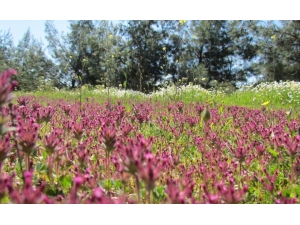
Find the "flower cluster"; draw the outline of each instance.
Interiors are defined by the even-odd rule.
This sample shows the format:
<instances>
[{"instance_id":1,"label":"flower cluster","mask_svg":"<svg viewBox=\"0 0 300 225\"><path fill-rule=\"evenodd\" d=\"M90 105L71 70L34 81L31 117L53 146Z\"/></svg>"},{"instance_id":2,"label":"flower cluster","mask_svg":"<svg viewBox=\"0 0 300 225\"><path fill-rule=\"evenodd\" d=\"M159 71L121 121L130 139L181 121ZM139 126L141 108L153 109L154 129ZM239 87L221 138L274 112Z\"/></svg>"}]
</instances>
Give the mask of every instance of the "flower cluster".
<instances>
[{"instance_id":1,"label":"flower cluster","mask_svg":"<svg viewBox=\"0 0 300 225\"><path fill-rule=\"evenodd\" d=\"M94 203L102 204L125 203L221 204L242 203L299 203L297 185L300 175L300 151L299 121L300 117L297 113L289 114L282 110L271 109L272 100L261 109L254 109L215 103L211 101L206 102L166 101L157 101L148 96L173 94L179 92L201 93L210 96L210 92L191 85L179 87L166 89L139 98L139 93L131 93L137 98L106 102L90 98L80 102L63 99L57 100L35 96L22 96L16 99L16 104L9 103L9 107L4 106L12 99L11 92L14 86L9 79L14 74L12 70L1 76L1 93L0 175L0 201L4 203L67 203L71 204ZM126 91L126 95L130 96L130 91Z\"/></svg>"}]
</instances>

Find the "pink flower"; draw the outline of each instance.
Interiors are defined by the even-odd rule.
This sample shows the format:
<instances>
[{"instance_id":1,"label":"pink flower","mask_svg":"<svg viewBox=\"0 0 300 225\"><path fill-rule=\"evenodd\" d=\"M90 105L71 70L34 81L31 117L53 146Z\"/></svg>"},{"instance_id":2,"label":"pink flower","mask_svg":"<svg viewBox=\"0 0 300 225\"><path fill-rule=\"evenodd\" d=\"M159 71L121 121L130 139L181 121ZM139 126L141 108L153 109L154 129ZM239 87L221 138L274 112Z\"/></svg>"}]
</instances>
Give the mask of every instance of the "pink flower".
<instances>
[{"instance_id":1,"label":"pink flower","mask_svg":"<svg viewBox=\"0 0 300 225\"><path fill-rule=\"evenodd\" d=\"M38 133L37 133L39 125L34 122L34 120L27 120L24 122L19 116L18 121L18 142L21 147L22 147L22 151L29 155L34 151L36 147L36 143L38 138Z\"/></svg>"},{"instance_id":2,"label":"pink flower","mask_svg":"<svg viewBox=\"0 0 300 225\"><path fill-rule=\"evenodd\" d=\"M15 96L11 93L18 84L16 81L10 82L10 78L14 75L17 75L17 71L13 69L8 69L10 70L5 71L0 74L0 106L1 108L4 104L8 102Z\"/></svg>"}]
</instances>

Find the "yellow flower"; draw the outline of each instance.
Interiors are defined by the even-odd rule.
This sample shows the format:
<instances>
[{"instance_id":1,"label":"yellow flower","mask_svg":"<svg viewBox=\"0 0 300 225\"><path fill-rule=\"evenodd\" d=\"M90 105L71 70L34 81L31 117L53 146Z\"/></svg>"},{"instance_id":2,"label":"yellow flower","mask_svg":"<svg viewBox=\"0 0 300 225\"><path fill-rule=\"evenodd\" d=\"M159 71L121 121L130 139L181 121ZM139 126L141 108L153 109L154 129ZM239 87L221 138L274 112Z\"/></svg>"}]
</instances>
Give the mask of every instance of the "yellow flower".
<instances>
[{"instance_id":1,"label":"yellow flower","mask_svg":"<svg viewBox=\"0 0 300 225\"><path fill-rule=\"evenodd\" d=\"M72 59L72 55L71 55L68 57Z\"/></svg>"},{"instance_id":2,"label":"yellow flower","mask_svg":"<svg viewBox=\"0 0 300 225\"><path fill-rule=\"evenodd\" d=\"M261 104L263 106L267 106L270 102L270 101L271 100L267 101Z\"/></svg>"},{"instance_id":3,"label":"yellow flower","mask_svg":"<svg viewBox=\"0 0 300 225\"><path fill-rule=\"evenodd\" d=\"M164 67L160 66L161 69L164 69L162 68Z\"/></svg>"},{"instance_id":4,"label":"yellow flower","mask_svg":"<svg viewBox=\"0 0 300 225\"><path fill-rule=\"evenodd\" d=\"M113 37L112 33L111 35L110 33L109 38L112 39Z\"/></svg>"},{"instance_id":5,"label":"yellow flower","mask_svg":"<svg viewBox=\"0 0 300 225\"><path fill-rule=\"evenodd\" d=\"M47 175L43 173L44 174L41 174L40 178L44 181L49 181L49 180Z\"/></svg>"},{"instance_id":6,"label":"yellow flower","mask_svg":"<svg viewBox=\"0 0 300 225\"><path fill-rule=\"evenodd\" d=\"M179 60L176 60L176 64L178 61Z\"/></svg>"},{"instance_id":7,"label":"yellow flower","mask_svg":"<svg viewBox=\"0 0 300 225\"><path fill-rule=\"evenodd\" d=\"M285 112L288 117L291 113L292 109L290 109L290 110Z\"/></svg>"},{"instance_id":8,"label":"yellow flower","mask_svg":"<svg viewBox=\"0 0 300 225\"><path fill-rule=\"evenodd\" d=\"M196 39L196 36L194 35L193 34L192 39Z\"/></svg>"},{"instance_id":9,"label":"yellow flower","mask_svg":"<svg viewBox=\"0 0 300 225\"><path fill-rule=\"evenodd\" d=\"M205 81L206 79L207 78L202 78L202 81Z\"/></svg>"},{"instance_id":10,"label":"yellow flower","mask_svg":"<svg viewBox=\"0 0 300 225\"><path fill-rule=\"evenodd\" d=\"M163 47L163 51L166 51L166 47Z\"/></svg>"},{"instance_id":11,"label":"yellow flower","mask_svg":"<svg viewBox=\"0 0 300 225\"><path fill-rule=\"evenodd\" d=\"M183 24L181 25L185 24L185 22L187 21L183 20L178 21L181 23L179 24Z\"/></svg>"},{"instance_id":12,"label":"yellow flower","mask_svg":"<svg viewBox=\"0 0 300 225\"><path fill-rule=\"evenodd\" d=\"M114 58L114 55L111 55L112 58Z\"/></svg>"},{"instance_id":13,"label":"yellow flower","mask_svg":"<svg viewBox=\"0 0 300 225\"><path fill-rule=\"evenodd\" d=\"M276 37L276 35L274 35L270 37L272 38L270 39L275 39Z\"/></svg>"}]
</instances>

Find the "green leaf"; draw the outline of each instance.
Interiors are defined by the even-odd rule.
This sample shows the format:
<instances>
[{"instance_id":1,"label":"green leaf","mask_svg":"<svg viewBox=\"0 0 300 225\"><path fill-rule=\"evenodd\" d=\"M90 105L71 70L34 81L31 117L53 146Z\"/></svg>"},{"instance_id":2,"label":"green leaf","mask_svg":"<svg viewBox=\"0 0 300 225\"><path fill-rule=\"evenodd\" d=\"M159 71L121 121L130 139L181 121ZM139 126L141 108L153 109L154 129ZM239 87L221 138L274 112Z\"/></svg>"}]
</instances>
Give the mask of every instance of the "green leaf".
<instances>
[{"instance_id":1,"label":"green leaf","mask_svg":"<svg viewBox=\"0 0 300 225\"><path fill-rule=\"evenodd\" d=\"M269 147L267 149L270 154L275 157L279 156L278 155L278 152L277 152Z\"/></svg>"},{"instance_id":2,"label":"green leaf","mask_svg":"<svg viewBox=\"0 0 300 225\"><path fill-rule=\"evenodd\" d=\"M61 185L64 189L67 189L71 187L72 185L72 177L70 176L66 176L62 175L61 177L60 175L59 181Z\"/></svg>"},{"instance_id":3,"label":"green leaf","mask_svg":"<svg viewBox=\"0 0 300 225\"><path fill-rule=\"evenodd\" d=\"M121 181L120 180L116 180L115 183L115 188L118 189L122 189L123 185Z\"/></svg>"},{"instance_id":4,"label":"green leaf","mask_svg":"<svg viewBox=\"0 0 300 225\"><path fill-rule=\"evenodd\" d=\"M282 191L282 195L285 197L291 197L292 191L289 189L284 190Z\"/></svg>"},{"instance_id":5,"label":"green leaf","mask_svg":"<svg viewBox=\"0 0 300 225\"><path fill-rule=\"evenodd\" d=\"M43 159L47 159L48 157L48 155L46 151L42 151L42 153Z\"/></svg>"},{"instance_id":6,"label":"green leaf","mask_svg":"<svg viewBox=\"0 0 300 225\"><path fill-rule=\"evenodd\" d=\"M228 128L226 127L230 125L231 123L232 125L233 119L233 117L230 117L226 123L224 127Z\"/></svg>"},{"instance_id":7,"label":"green leaf","mask_svg":"<svg viewBox=\"0 0 300 225\"><path fill-rule=\"evenodd\" d=\"M270 171L271 173L275 173L276 169L277 171L277 166L278 165L274 164L270 166Z\"/></svg>"},{"instance_id":8,"label":"green leaf","mask_svg":"<svg viewBox=\"0 0 300 225\"><path fill-rule=\"evenodd\" d=\"M90 158L91 161L95 163L97 160L96 156L95 155L94 153Z\"/></svg>"},{"instance_id":9,"label":"green leaf","mask_svg":"<svg viewBox=\"0 0 300 225\"><path fill-rule=\"evenodd\" d=\"M160 201L164 199L166 195L165 194L165 187L163 186L158 186L154 188L153 194L154 198Z\"/></svg>"},{"instance_id":10,"label":"green leaf","mask_svg":"<svg viewBox=\"0 0 300 225\"><path fill-rule=\"evenodd\" d=\"M300 195L300 186L296 187L295 186L294 190L299 197Z\"/></svg>"},{"instance_id":11,"label":"green leaf","mask_svg":"<svg viewBox=\"0 0 300 225\"><path fill-rule=\"evenodd\" d=\"M40 172L46 172L46 165L42 163L38 162L35 166L35 171Z\"/></svg>"},{"instance_id":12,"label":"green leaf","mask_svg":"<svg viewBox=\"0 0 300 225\"><path fill-rule=\"evenodd\" d=\"M218 111L220 115L222 114L224 109L224 105L222 105L219 109Z\"/></svg>"},{"instance_id":13,"label":"green leaf","mask_svg":"<svg viewBox=\"0 0 300 225\"><path fill-rule=\"evenodd\" d=\"M8 203L9 201L9 197L7 195L1 199L1 203L4 204Z\"/></svg>"},{"instance_id":14,"label":"green leaf","mask_svg":"<svg viewBox=\"0 0 300 225\"><path fill-rule=\"evenodd\" d=\"M202 128L203 127L203 123L202 118L200 118L199 127L200 128Z\"/></svg>"},{"instance_id":15,"label":"green leaf","mask_svg":"<svg viewBox=\"0 0 300 225\"><path fill-rule=\"evenodd\" d=\"M108 190L110 190L113 186L113 181L109 179L108 179L104 181L104 188Z\"/></svg>"},{"instance_id":16,"label":"green leaf","mask_svg":"<svg viewBox=\"0 0 300 225\"><path fill-rule=\"evenodd\" d=\"M46 188L45 193L46 195L55 197L55 196L59 195L63 195L64 194L62 190L58 190L57 188L50 189Z\"/></svg>"}]
</instances>

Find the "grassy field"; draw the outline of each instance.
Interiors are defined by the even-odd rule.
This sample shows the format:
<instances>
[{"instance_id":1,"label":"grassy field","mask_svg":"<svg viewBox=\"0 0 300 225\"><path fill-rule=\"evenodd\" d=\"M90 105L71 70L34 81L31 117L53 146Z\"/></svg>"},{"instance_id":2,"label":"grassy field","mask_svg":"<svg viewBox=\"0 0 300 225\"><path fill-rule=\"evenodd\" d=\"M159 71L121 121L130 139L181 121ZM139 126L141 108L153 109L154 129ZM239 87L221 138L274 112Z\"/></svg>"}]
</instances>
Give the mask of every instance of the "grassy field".
<instances>
[{"instance_id":1,"label":"grassy field","mask_svg":"<svg viewBox=\"0 0 300 225\"><path fill-rule=\"evenodd\" d=\"M171 86L166 87L147 95L137 91L128 90L113 88L107 89L101 88L101 86L94 88L87 86L83 86L82 89L78 88L74 90L65 90L51 89L25 93L23 92L16 92L16 96L28 96L32 95L38 97L43 97L53 99L63 99L73 101L80 101L80 97L84 102L87 98L91 99L93 98L99 103L107 101L108 97L114 102L118 100L125 100L133 99L136 101L142 101L147 99L151 99L154 101L161 101L165 102L170 101L181 101L187 103L195 102L242 106L253 108L260 108L264 103L268 102L268 108L288 110L292 109L296 110L299 109L300 95L300 83L291 81L289 82L284 82L262 83L256 86L245 86L232 93L226 93L226 90L206 90L197 85L187 85L179 87Z\"/></svg>"},{"instance_id":2,"label":"grassy field","mask_svg":"<svg viewBox=\"0 0 300 225\"><path fill-rule=\"evenodd\" d=\"M245 87L232 93L211 90L207 91L194 84L180 87L170 86L148 95L133 91L110 88L108 95L108 89L86 87L70 91L62 90L43 90L30 93L15 92L14 105L11 109L6 105L1 105L1 114L2 122L0 165L0 200L4 203L155 203L248 203L299 203L300 155L299 115L300 84L295 82L283 82L279 83L261 84L255 87ZM15 116L14 123L10 119L9 114ZM5 129L11 127L16 129Z\"/></svg>"}]
</instances>

